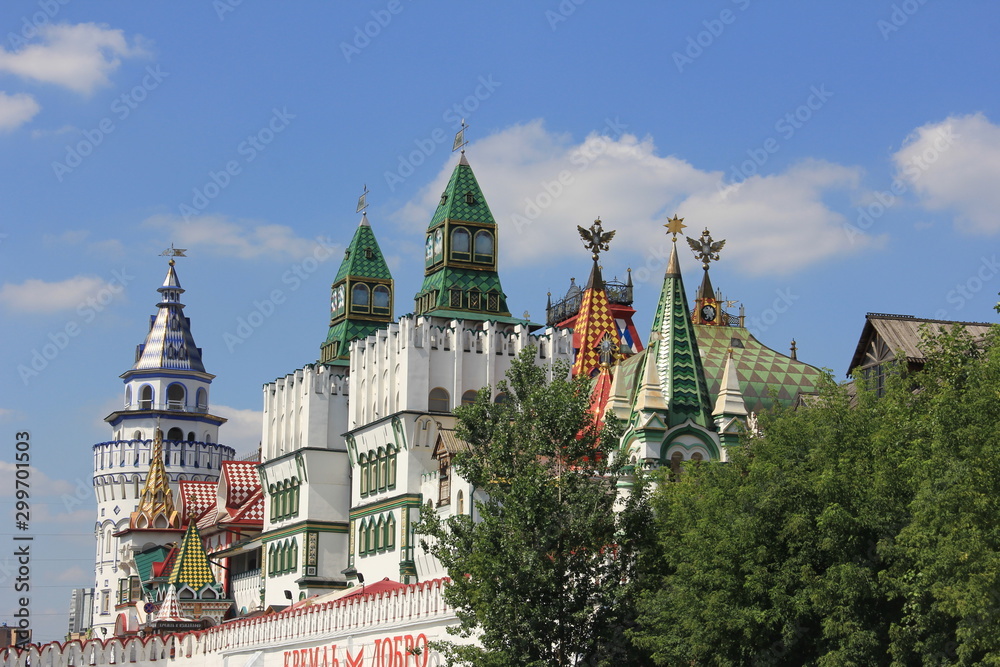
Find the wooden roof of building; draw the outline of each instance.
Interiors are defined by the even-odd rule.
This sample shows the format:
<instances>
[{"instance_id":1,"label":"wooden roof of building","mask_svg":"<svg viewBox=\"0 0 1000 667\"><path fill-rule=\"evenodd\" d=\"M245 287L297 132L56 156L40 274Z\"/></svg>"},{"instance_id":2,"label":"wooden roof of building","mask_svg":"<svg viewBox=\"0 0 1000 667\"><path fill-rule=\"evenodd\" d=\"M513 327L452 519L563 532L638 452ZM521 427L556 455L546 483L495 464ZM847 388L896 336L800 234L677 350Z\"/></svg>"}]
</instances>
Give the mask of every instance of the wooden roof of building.
<instances>
[{"instance_id":1,"label":"wooden roof of building","mask_svg":"<svg viewBox=\"0 0 1000 667\"><path fill-rule=\"evenodd\" d=\"M926 326L933 333L939 333L956 325L963 327L974 338L982 338L992 325L991 323L954 321L918 318L906 315L875 313L867 313L865 325L848 370L848 375L863 364L866 351L873 337L877 335L894 352L903 356L908 362L923 363L926 359L921 329Z\"/></svg>"}]
</instances>

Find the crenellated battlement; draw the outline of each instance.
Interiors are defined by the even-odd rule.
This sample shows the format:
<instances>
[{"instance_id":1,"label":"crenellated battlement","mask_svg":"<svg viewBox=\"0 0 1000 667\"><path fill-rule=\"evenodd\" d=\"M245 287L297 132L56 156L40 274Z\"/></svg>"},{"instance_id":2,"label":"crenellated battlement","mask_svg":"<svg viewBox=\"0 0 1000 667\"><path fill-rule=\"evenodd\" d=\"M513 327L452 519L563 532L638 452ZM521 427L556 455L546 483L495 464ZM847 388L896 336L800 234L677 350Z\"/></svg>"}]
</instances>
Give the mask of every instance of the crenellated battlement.
<instances>
[{"instance_id":1,"label":"crenellated battlement","mask_svg":"<svg viewBox=\"0 0 1000 667\"><path fill-rule=\"evenodd\" d=\"M305 446L333 449L344 446L338 434L344 430L326 427L346 415L349 390L347 371L345 367L310 364L263 386L264 403L262 449L262 463L297 450Z\"/></svg>"},{"instance_id":2,"label":"crenellated battlement","mask_svg":"<svg viewBox=\"0 0 1000 667\"><path fill-rule=\"evenodd\" d=\"M335 664L334 657L345 665L348 651L353 664L397 664L396 654L407 655L406 663L422 666L440 664L440 656L426 645L431 641L448 638L445 628L457 621L453 611L445 602L443 594L448 579L437 579L408 585L376 583L370 585L371 592L352 590L326 601L303 602L283 612L234 621L199 631L181 634L101 640L55 642L23 650L0 649L0 667L68 667L72 665L181 665L195 667L222 664L227 657L239 657L239 665L257 656L264 658L260 664L290 664L285 655L302 652L322 652L328 664ZM404 654L411 647L415 650Z\"/></svg>"}]
</instances>

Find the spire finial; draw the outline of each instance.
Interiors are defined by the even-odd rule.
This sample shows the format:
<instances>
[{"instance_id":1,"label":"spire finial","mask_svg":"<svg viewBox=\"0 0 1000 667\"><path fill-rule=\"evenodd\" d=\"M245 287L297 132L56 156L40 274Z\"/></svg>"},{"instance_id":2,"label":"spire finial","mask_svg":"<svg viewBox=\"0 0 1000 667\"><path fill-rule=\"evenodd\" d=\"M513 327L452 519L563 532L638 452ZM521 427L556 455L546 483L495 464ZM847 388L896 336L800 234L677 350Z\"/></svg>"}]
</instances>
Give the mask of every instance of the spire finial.
<instances>
[{"instance_id":1,"label":"spire finial","mask_svg":"<svg viewBox=\"0 0 1000 667\"><path fill-rule=\"evenodd\" d=\"M186 253L187 249L181 249L175 248L173 242L170 247L161 253L160 256L179 257L186 257ZM174 265L174 261L172 258L169 262L170 267Z\"/></svg>"},{"instance_id":2,"label":"spire finial","mask_svg":"<svg viewBox=\"0 0 1000 667\"><path fill-rule=\"evenodd\" d=\"M726 243L725 239L715 243L706 227L699 239L693 239L689 238L688 242L696 257L702 262L704 271L708 271L710 261L715 261L719 260L719 253Z\"/></svg>"},{"instance_id":3,"label":"spire finial","mask_svg":"<svg viewBox=\"0 0 1000 667\"><path fill-rule=\"evenodd\" d=\"M675 243L676 241L677 234L682 233L682 230L687 226L683 224L683 218L679 218L675 212L674 217L669 219L667 223L663 225L667 230L668 233L673 235L672 239Z\"/></svg>"},{"instance_id":4,"label":"spire finial","mask_svg":"<svg viewBox=\"0 0 1000 667\"><path fill-rule=\"evenodd\" d=\"M465 139L465 130L469 127L466 123L463 117L460 130L456 134L453 145L452 152L461 149L461 153L464 157L465 151L465 147L468 143Z\"/></svg>"},{"instance_id":5,"label":"spire finial","mask_svg":"<svg viewBox=\"0 0 1000 667\"><path fill-rule=\"evenodd\" d=\"M604 232L601 221L599 215L588 230L578 225L578 230L586 248L592 252L592 257L596 264L598 260L599 252L608 251L610 242L616 234L616 230Z\"/></svg>"},{"instance_id":6,"label":"spire finial","mask_svg":"<svg viewBox=\"0 0 1000 667\"><path fill-rule=\"evenodd\" d=\"M365 183L363 187L363 192L359 198L357 205L356 212L361 212L364 214L368 206L367 199L367 195L369 192Z\"/></svg>"}]
</instances>

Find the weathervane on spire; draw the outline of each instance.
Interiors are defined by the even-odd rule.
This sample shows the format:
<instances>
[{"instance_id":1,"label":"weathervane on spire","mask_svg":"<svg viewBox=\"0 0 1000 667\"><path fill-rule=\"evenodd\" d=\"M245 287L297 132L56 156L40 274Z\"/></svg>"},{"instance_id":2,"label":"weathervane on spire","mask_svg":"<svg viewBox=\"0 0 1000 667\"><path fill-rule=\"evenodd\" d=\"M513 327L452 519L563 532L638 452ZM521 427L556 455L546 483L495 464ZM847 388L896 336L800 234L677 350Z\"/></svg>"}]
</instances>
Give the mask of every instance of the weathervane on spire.
<instances>
[{"instance_id":1,"label":"weathervane on spire","mask_svg":"<svg viewBox=\"0 0 1000 667\"><path fill-rule=\"evenodd\" d=\"M592 257L596 263L600 252L609 250L609 244L617 231L615 229L605 233L599 216L594 222L588 230L578 225L578 230L586 248L592 252Z\"/></svg>"},{"instance_id":2,"label":"weathervane on spire","mask_svg":"<svg viewBox=\"0 0 1000 667\"><path fill-rule=\"evenodd\" d=\"M186 253L187 249L181 249L175 248L173 242L169 248L162 252L160 256L181 257L186 257Z\"/></svg>"},{"instance_id":3,"label":"weathervane on spire","mask_svg":"<svg viewBox=\"0 0 1000 667\"><path fill-rule=\"evenodd\" d=\"M669 219L663 226L667 228L667 232L673 235L672 240L676 242L677 233L683 233L682 230L687 226L683 224L683 219L678 217L675 212L674 218Z\"/></svg>"},{"instance_id":4,"label":"weathervane on spire","mask_svg":"<svg viewBox=\"0 0 1000 667\"><path fill-rule=\"evenodd\" d=\"M360 212L364 213L368 206L367 199L367 195L369 192L366 183L363 188L363 194L359 197L357 205L356 212Z\"/></svg>"},{"instance_id":5,"label":"weathervane on spire","mask_svg":"<svg viewBox=\"0 0 1000 667\"><path fill-rule=\"evenodd\" d=\"M469 143L465 139L465 130L469 127L465 122L464 117L462 120L461 129L456 134L453 145L452 152L461 149L463 155L465 151L464 147Z\"/></svg>"},{"instance_id":6,"label":"weathervane on spire","mask_svg":"<svg viewBox=\"0 0 1000 667\"><path fill-rule=\"evenodd\" d=\"M707 228L706 227L700 238L696 239L687 238L688 242L696 257L702 262L704 271L708 270L710 261L715 261L719 260L719 252L724 246L726 241L722 240L717 242L713 240Z\"/></svg>"}]
</instances>

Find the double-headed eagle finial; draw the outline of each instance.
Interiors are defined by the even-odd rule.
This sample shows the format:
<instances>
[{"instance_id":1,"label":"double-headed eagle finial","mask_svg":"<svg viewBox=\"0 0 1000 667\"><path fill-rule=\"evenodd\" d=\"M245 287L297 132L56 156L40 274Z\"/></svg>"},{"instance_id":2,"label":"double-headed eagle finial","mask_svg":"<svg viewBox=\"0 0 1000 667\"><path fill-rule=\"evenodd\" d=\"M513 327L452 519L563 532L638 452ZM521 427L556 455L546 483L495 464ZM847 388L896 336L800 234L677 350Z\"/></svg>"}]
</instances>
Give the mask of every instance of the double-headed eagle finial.
<instances>
[{"instance_id":1,"label":"double-headed eagle finial","mask_svg":"<svg viewBox=\"0 0 1000 667\"><path fill-rule=\"evenodd\" d=\"M586 248L591 251L594 261L598 260L599 253L605 251L609 251L609 245L617 230L604 232L600 218L598 217L588 230L578 225L578 230Z\"/></svg>"},{"instance_id":2,"label":"double-headed eagle finial","mask_svg":"<svg viewBox=\"0 0 1000 667\"><path fill-rule=\"evenodd\" d=\"M688 238L687 240L695 255L702 262L704 270L708 270L710 261L715 261L719 260L719 252L724 246L726 241L722 240L717 242L713 240L707 227L703 232L700 238L696 239Z\"/></svg>"}]
</instances>

